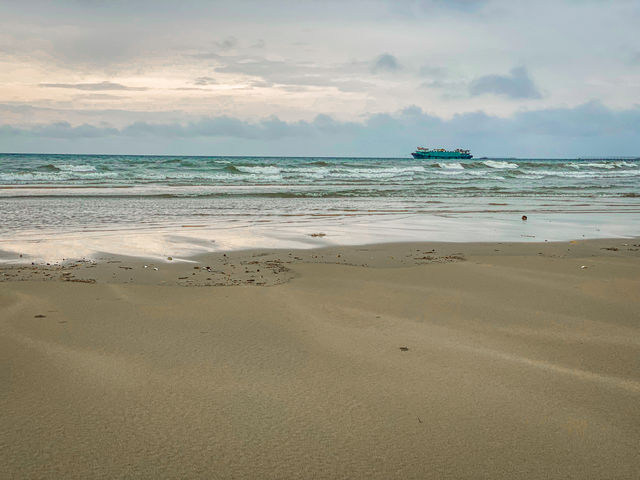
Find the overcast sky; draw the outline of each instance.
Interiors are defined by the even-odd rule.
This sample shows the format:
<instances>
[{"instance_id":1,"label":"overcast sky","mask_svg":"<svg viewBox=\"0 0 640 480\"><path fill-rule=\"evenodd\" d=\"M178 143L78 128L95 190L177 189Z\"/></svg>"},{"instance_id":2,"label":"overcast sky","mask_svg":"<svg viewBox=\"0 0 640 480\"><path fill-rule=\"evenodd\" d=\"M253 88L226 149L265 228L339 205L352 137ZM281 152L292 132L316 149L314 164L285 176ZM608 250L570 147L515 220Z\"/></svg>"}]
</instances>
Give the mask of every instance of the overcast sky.
<instances>
[{"instance_id":1,"label":"overcast sky","mask_svg":"<svg viewBox=\"0 0 640 480\"><path fill-rule=\"evenodd\" d=\"M557 156L640 155L640 1L602 1L380 0L178 1L5 1L0 2L0 151L33 152L270 155L321 155L406 156L418 145L471 148L477 156Z\"/></svg>"}]
</instances>

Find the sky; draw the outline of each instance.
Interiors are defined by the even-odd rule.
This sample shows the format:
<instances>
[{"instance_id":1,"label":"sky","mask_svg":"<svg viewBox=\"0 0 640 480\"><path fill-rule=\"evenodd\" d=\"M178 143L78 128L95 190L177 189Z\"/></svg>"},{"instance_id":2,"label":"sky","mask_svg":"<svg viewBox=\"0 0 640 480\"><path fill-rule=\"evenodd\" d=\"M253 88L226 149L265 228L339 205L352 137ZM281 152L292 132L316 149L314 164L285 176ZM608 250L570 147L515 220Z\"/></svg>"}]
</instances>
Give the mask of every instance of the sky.
<instances>
[{"instance_id":1,"label":"sky","mask_svg":"<svg viewBox=\"0 0 640 480\"><path fill-rule=\"evenodd\" d=\"M3 0L0 5L0 152L25 152L204 155L406 156L417 146L470 148L476 156L558 157L640 156L640 2L636 0L497 1L489 0L336 0L132 1L68 0L59 1Z\"/></svg>"}]
</instances>

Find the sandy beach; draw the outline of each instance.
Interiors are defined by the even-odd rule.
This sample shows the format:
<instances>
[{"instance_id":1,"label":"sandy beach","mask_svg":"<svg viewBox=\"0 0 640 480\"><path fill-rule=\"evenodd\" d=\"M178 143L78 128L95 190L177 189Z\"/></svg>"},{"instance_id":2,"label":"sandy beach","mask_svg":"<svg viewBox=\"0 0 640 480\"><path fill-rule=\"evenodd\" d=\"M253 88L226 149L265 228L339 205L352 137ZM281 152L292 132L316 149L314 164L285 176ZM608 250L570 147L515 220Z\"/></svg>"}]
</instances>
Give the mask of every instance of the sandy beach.
<instances>
[{"instance_id":1,"label":"sandy beach","mask_svg":"<svg viewBox=\"0 0 640 480\"><path fill-rule=\"evenodd\" d=\"M0 480L186 479L309 480L640 480L640 35L640 1L368 0L333 2L310 0L66 1L0 1L0 307Z\"/></svg>"},{"instance_id":2,"label":"sandy beach","mask_svg":"<svg viewBox=\"0 0 640 480\"><path fill-rule=\"evenodd\" d=\"M638 478L640 469L640 240L615 239L554 243L409 243L302 250L256 250L209 254L184 262L106 256L92 261L49 264L0 266L0 363L2 367L0 477L9 478Z\"/></svg>"}]
</instances>

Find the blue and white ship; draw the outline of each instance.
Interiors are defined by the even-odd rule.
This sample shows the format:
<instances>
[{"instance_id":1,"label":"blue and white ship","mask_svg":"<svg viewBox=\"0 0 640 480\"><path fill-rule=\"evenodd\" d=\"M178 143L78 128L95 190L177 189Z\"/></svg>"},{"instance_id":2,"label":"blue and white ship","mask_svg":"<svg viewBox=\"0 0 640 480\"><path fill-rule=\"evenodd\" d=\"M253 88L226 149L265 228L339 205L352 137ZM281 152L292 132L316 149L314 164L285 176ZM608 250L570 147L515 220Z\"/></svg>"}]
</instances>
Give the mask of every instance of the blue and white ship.
<instances>
[{"instance_id":1,"label":"blue and white ship","mask_svg":"<svg viewBox=\"0 0 640 480\"><path fill-rule=\"evenodd\" d=\"M474 157L471 155L469 150L462 149L458 149L451 151L446 150L442 148L436 149L430 149L423 147L418 147L415 152L412 153L412 156L417 159L470 159Z\"/></svg>"}]
</instances>

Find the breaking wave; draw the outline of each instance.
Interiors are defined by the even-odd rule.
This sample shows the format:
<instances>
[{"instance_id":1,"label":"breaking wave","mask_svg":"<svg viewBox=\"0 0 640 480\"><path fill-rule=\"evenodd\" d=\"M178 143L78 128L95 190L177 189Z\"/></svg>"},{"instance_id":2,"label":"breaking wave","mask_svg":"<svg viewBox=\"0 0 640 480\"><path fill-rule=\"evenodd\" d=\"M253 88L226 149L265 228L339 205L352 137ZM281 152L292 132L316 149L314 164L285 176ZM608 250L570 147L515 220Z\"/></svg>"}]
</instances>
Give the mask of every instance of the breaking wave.
<instances>
[{"instance_id":1,"label":"breaking wave","mask_svg":"<svg viewBox=\"0 0 640 480\"><path fill-rule=\"evenodd\" d=\"M462 170L465 168L459 163L455 162L447 163L443 162L439 162L440 163L437 163L438 167L443 169L458 170Z\"/></svg>"},{"instance_id":2,"label":"breaking wave","mask_svg":"<svg viewBox=\"0 0 640 480\"><path fill-rule=\"evenodd\" d=\"M272 166L237 166L237 170L241 172L254 174L277 175L281 173L281 171L278 167Z\"/></svg>"},{"instance_id":3,"label":"breaking wave","mask_svg":"<svg viewBox=\"0 0 640 480\"><path fill-rule=\"evenodd\" d=\"M36 195L40 188L75 188L94 187L117 188L145 185L178 189L171 196L193 196L190 190L197 187L244 188L238 195L256 195L256 187L314 187L314 192L276 194L262 191L261 196L279 198L369 198L380 196L412 199L417 202L424 198L442 195L494 195L500 192L514 196L560 194L609 195L633 199L640 195L640 159L537 159L485 158L459 161L367 158L187 157L59 155L0 155L0 190L15 187L34 187L30 190L21 191L20 195Z\"/></svg>"},{"instance_id":4,"label":"breaking wave","mask_svg":"<svg viewBox=\"0 0 640 480\"><path fill-rule=\"evenodd\" d=\"M503 161L498 161L488 160L481 163L491 168L502 169L515 169L519 168L519 164Z\"/></svg>"}]
</instances>

